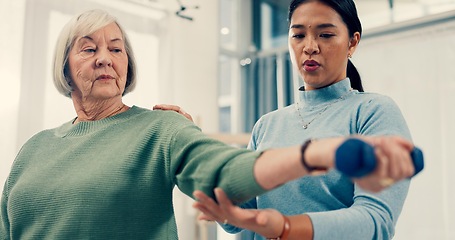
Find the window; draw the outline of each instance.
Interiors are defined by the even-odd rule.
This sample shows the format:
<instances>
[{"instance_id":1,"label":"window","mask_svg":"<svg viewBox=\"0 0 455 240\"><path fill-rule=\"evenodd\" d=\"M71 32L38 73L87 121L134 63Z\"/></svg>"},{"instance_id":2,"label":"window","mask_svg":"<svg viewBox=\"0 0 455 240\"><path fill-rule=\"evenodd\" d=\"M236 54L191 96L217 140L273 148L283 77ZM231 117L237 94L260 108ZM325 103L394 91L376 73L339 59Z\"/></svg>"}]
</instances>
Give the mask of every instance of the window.
<instances>
[{"instance_id":1,"label":"window","mask_svg":"<svg viewBox=\"0 0 455 240\"><path fill-rule=\"evenodd\" d=\"M239 36L241 35L239 30L240 18L240 4L244 5L245 3L239 0L220 0L219 9L220 17L219 21L220 51L219 61L218 88L219 123L219 131L225 133L238 133L239 129L238 112L239 104L237 99L239 99L239 90L238 90L240 66L239 61L239 56L241 56L241 46L239 43Z\"/></svg>"},{"instance_id":2,"label":"window","mask_svg":"<svg viewBox=\"0 0 455 240\"><path fill-rule=\"evenodd\" d=\"M287 19L288 11L288 7L291 1L289 0L257 0L254 4L254 10L253 10L255 18L254 29L259 29L259 32L255 32L258 36L255 37L255 43L258 49L262 50L273 49L278 48L283 46L287 46L288 24Z\"/></svg>"}]
</instances>

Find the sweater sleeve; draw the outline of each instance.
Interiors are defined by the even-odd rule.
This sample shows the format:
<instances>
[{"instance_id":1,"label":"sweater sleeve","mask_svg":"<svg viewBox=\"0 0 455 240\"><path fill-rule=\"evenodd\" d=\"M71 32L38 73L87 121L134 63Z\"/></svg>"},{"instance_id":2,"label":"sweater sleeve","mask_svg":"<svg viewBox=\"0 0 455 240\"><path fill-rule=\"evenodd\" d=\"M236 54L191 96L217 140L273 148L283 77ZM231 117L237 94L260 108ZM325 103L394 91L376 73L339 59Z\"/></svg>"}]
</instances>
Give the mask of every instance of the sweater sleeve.
<instances>
[{"instance_id":1,"label":"sweater sleeve","mask_svg":"<svg viewBox=\"0 0 455 240\"><path fill-rule=\"evenodd\" d=\"M9 223L7 215L7 204L6 185L5 183L5 187L4 187L1 199L0 208L0 239L9 239Z\"/></svg>"},{"instance_id":2,"label":"sweater sleeve","mask_svg":"<svg viewBox=\"0 0 455 240\"><path fill-rule=\"evenodd\" d=\"M353 200L353 205L347 208L324 212L312 213L308 213L313 224L314 234L314 240L326 239L353 240L378 239L376 240L390 239L394 236L396 223L403 207L408 190L410 182L409 180L404 180L377 194L368 193L356 185ZM364 135L398 135L408 139L411 139L405 120L396 104L389 97L379 96L370 99L366 102L360 105L357 111L356 124L357 133Z\"/></svg>"},{"instance_id":3,"label":"sweater sleeve","mask_svg":"<svg viewBox=\"0 0 455 240\"><path fill-rule=\"evenodd\" d=\"M182 192L191 197L194 190L201 190L213 198L213 189L219 187L223 189L231 200L235 203L244 202L266 191L259 186L254 177L253 170L254 164L260 153L245 149L234 147L210 138L205 135L194 125L190 125L180 129L173 137L169 151L171 176L174 176L176 184Z\"/></svg>"}]
</instances>

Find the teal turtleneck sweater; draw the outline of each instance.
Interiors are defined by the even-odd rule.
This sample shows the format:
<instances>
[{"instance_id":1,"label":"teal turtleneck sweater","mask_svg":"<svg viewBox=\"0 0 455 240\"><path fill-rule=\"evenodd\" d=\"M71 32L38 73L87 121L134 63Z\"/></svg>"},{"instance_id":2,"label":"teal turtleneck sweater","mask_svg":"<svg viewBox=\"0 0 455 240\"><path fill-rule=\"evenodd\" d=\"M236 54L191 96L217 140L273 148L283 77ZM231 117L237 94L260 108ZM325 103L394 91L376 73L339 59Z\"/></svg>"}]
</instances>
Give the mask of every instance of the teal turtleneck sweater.
<instances>
[{"instance_id":1,"label":"teal turtleneck sweater","mask_svg":"<svg viewBox=\"0 0 455 240\"><path fill-rule=\"evenodd\" d=\"M173 111L151 111L133 106L130 110L106 119L75 124L68 122L57 128L43 131L35 135L22 147L13 164L11 172L5 184L0 207L0 239L135 239L173 240L178 239L172 201L172 192L175 184L189 197L196 188L212 195L213 187L222 187L235 201L245 201L264 192L253 178L253 165L259 153L232 147L206 137L193 123Z\"/></svg>"},{"instance_id":2,"label":"teal turtleneck sweater","mask_svg":"<svg viewBox=\"0 0 455 240\"><path fill-rule=\"evenodd\" d=\"M315 177L306 177L289 183L258 197L256 201L251 202L243 207L256 208L274 208L287 215L293 215L305 213L309 215L313 224L315 240L326 240L330 239L343 240L378 240L391 239L394 234L396 224L404 203L408 190L409 184L408 180L403 181L378 194L373 194L365 191L353 184L351 180L333 169L326 175ZM371 93L362 93L351 89L349 78L321 89L309 91L300 91L300 102L264 115L255 125L249 147L256 150L300 144L309 139L343 136L354 134L369 135L399 135L408 139L411 138L407 125L397 105L388 97ZM235 227L225 227L229 232L239 232ZM256 235L256 240L264 238ZM302 128L307 124L307 129Z\"/></svg>"}]
</instances>

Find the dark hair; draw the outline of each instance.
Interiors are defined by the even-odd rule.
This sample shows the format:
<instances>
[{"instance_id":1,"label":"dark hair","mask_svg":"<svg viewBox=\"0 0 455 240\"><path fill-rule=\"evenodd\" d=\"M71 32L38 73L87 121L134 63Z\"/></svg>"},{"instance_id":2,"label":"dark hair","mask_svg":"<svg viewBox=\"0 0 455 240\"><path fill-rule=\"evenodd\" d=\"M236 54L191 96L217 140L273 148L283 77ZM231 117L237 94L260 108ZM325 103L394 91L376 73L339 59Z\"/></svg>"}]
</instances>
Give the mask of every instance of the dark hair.
<instances>
[{"instance_id":1,"label":"dark hair","mask_svg":"<svg viewBox=\"0 0 455 240\"><path fill-rule=\"evenodd\" d=\"M352 37L356 31L362 34L362 28L360 20L358 16L357 11L355 4L353 0L316 0L317 1L325 4L335 10L341 17L343 21L346 25L348 29L350 37ZM356 68L348 58L347 73L347 77L349 77L351 83L351 87L361 92L364 92L361 79L359 74ZM297 7L304 3L315 0L293 0L290 4L289 8L288 17L288 22L290 23L294 12Z\"/></svg>"}]
</instances>

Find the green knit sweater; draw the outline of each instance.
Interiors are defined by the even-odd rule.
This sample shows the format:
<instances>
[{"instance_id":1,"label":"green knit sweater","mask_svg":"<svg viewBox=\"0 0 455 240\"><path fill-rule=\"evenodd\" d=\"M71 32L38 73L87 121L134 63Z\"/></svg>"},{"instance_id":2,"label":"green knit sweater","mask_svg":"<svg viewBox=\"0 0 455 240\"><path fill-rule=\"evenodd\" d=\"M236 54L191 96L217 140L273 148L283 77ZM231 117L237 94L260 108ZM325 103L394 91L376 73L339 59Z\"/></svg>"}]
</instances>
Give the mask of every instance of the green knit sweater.
<instances>
[{"instance_id":1,"label":"green knit sweater","mask_svg":"<svg viewBox=\"0 0 455 240\"><path fill-rule=\"evenodd\" d=\"M0 212L0 239L155 239L159 240L178 239L172 201L172 190L176 184L181 191L190 196L195 189L202 190L211 195L214 187L221 187L238 203L265 192L256 182L253 175L253 165L259 153L233 147L207 137L191 122L173 111L152 111L133 106L130 110L106 119L75 124L68 122L57 128L43 131L35 135L22 147L15 160L3 191Z\"/></svg>"}]
</instances>

